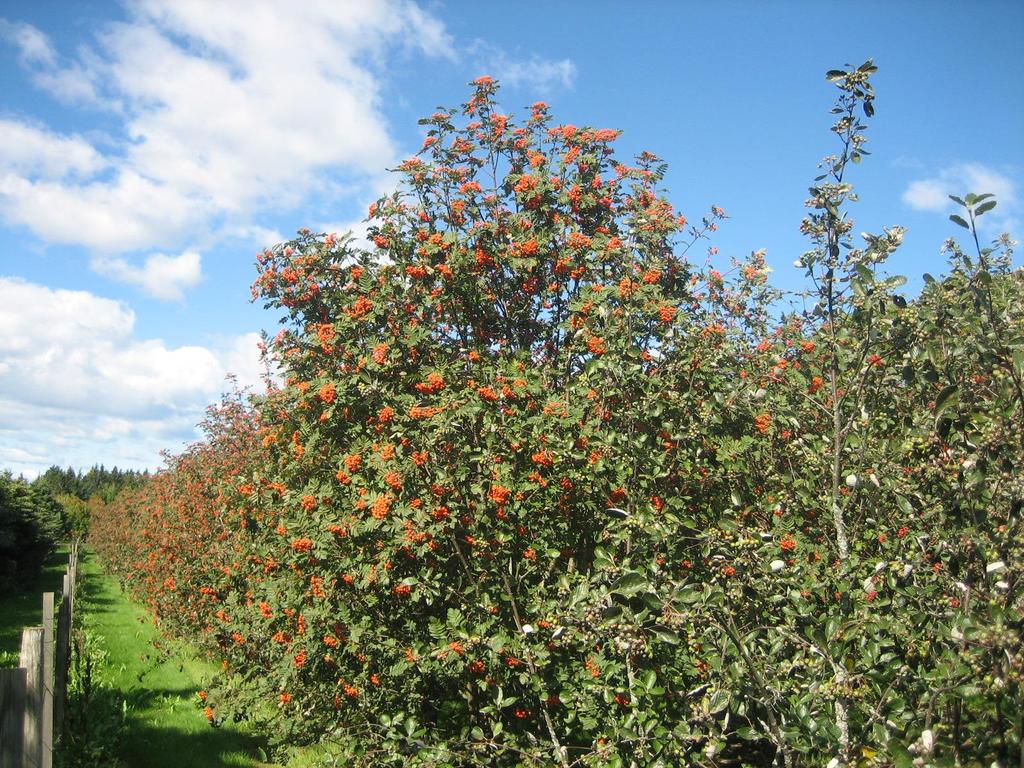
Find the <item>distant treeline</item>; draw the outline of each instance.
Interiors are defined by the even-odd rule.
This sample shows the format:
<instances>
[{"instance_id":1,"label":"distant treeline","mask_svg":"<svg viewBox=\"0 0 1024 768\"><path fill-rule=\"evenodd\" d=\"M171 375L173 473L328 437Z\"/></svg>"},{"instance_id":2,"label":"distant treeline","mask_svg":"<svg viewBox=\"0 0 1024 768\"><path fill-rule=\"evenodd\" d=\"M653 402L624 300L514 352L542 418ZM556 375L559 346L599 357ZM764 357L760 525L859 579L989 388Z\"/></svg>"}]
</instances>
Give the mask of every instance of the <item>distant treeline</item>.
<instances>
[{"instance_id":1,"label":"distant treeline","mask_svg":"<svg viewBox=\"0 0 1024 768\"><path fill-rule=\"evenodd\" d=\"M4 592L34 577L49 554L62 538L83 536L88 532L89 522L94 512L114 499L121 489L138 487L148 479L150 473L132 470L108 469L101 465L81 471L53 466L31 482L22 477L14 477L10 471L0 472L0 592Z\"/></svg>"},{"instance_id":2,"label":"distant treeline","mask_svg":"<svg viewBox=\"0 0 1024 768\"><path fill-rule=\"evenodd\" d=\"M63 469L54 465L32 482L33 486L46 488L56 496L74 496L85 502L96 495L109 504L122 488L135 488L144 483L150 476L149 471L122 470L115 466L108 470L102 465L94 466L87 470L77 471L70 467Z\"/></svg>"}]
</instances>

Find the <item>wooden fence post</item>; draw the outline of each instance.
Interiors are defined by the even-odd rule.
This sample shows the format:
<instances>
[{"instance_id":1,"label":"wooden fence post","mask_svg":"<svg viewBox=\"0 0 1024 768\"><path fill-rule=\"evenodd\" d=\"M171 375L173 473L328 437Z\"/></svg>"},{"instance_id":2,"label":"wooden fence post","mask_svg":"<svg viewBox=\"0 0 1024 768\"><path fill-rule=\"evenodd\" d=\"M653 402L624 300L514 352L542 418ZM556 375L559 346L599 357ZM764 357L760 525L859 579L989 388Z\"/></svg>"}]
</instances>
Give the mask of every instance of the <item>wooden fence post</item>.
<instances>
[{"instance_id":1,"label":"wooden fence post","mask_svg":"<svg viewBox=\"0 0 1024 768\"><path fill-rule=\"evenodd\" d=\"M70 662L71 617L70 576L66 573L63 579L62 599L58 615L55 659L54 696L53 720L55 733L60 736L64 731L67 694L67 680Z\"/></svg>"},{"instance_id":2,"label":"wooden fence post","mask_svg":"<svg viewBox=\"0 0 1024 768\"><path fill-rule=\"evenodd\" d=\"M78 541L73 542L73 549L71 559L69 566L70 586L71 613L73 618L75 597L77 587L78 575L79 551Z\"/></svg>"},{"instance_id":3,"label":"wooden fence post","mask_svg":"<svg viewBox=\"0 0 1024 768\"><path fill-rule=\"evenodd\" d=\"M72 544L67 571L69 582L69 588L67 593L69 601L73 604L74 599L77 555L77 548L74 542Z\"/></svg>"},{"instance_id":4,"label":"wooden fence post","mask_svg":"<svg viewBox=\"0 0 1024 768\"><path fill-rule=\"evenodd\" d=\"M24 761L26 768L37 768L41 765L43 741L42 721L44 692L43 664L44 632L43 627L31 627L23 629L20 659L20 666L27 670L24 718Z\"/></svg>"},{"instance_id":5,"label":"wooden fence post","mask_svg":"<svg viewBox=\"0 0 1024 768\"><path fill-rule=\"evenodd\" d=\"M54 592L45 592L43 596L42 622L44 631L43 638L43 695L41 725L42 729L42 745L41 768L52 768L53 758L53 708L54 672Z\"/></svg>"},{"instance_id":6,"label":"wooden fence post","mask_svg":"<svg viewBox=\"0 0 1024 768\"><path fill-rule=\"evenodd\" d=\"M23 726L26 701L27 671L21 668L9 669L0 669L0 768L23 768Z\"/></svg>"},{"instance_id":7,"label":"wooden fence post","mask_svg":"<svg viewBox=\"0 0 1024 768\"><path fill-rule=\"evenodd\" d=\"M70 553L68 569L63 579L62 599L57 628L56 660L54 642L54 592L45 592L42 599L42 626L25 628L22 634L19 669L0 669L0 768L52 768L55 722L62 730L65 716L67 680L70 661L70 645L75 583L77 575L78 546L74 541Z\"/></svg>"}]
</instances>

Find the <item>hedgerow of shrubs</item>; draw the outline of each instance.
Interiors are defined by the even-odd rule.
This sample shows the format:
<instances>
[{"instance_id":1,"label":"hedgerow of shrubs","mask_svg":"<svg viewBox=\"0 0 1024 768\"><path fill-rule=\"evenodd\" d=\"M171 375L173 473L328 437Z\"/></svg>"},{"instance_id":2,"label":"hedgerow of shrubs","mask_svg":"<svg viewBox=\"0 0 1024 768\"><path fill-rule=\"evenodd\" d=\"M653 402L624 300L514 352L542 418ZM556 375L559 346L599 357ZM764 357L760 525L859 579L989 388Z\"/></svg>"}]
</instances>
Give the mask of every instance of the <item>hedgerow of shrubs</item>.
<instances>
[{"instance_id":1,"label":"hedgerow of shrubs","mask_svg":"<svg viewBox=\"0 0 1024 768\"><path fill-rule=\"evenodd\" d=\"M65 522L63 508L45 488L34 487L22 478L16 478L9 472L0 472L0 592L13 591L23 587L37 577L44 561L53 550L64 532Z\"/></svg>"},{"instance_id":2,"label":"hedgerow of shrubs","mask_svg":"<svg viewBox=\"0 0 1024 768\"><path fill-rule=\"evenodd\" d=\"M521 122L497 110L497 83L480 77L467 104L431 115L422 152L399 167L401 186L369 209L370 252L345 237L308 233L261 254L254 296L285 315L283 329L267 344L286 381L253 401L228 400L207 424L208 436L140 490L124 494L93 523L93 538L108 563L174 633L205 645L223 659L223 675L201 698L212 723L239 717L259 721L283 745L330 742L354 765L501 766L837 765L1006 764L1021 752L1021 573L1024 434L1024 282L1006 237L981 248L976 221L996 204L989 194L958 199L974 252L946 243L952 270L909 301L884 266L903 238L898 226L853 242L851 170L867 154L864 121L874 112L871 63L827 73L839 92L833 115L838 151L824 160L807 202L807 292L798 310L772 317L780 303L761 251L721 273L695 255L727 215L717 207L689 222L659 189L665 167L649 152L627 165L613 155L618 132L556 123L542 102Z\"/></svg>"}]
</instances>

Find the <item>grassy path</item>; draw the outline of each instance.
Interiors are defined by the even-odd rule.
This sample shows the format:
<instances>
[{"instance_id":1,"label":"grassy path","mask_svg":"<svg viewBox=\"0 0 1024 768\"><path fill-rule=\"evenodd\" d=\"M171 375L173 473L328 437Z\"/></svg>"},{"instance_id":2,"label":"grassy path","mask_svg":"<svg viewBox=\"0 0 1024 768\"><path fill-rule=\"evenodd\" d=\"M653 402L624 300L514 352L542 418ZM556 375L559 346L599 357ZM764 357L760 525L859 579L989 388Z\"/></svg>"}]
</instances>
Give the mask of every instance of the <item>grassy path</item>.
<instances>
[{"instance_id":1,"label":"grassy path","mask_svg":"<svg viewBox=\"0 0 1024 768\"><path fill-rule=\"evenodd\" d=\"M101 638L100 645L108 654L103 677L113 687L105 693L125 702L127 727L119 752L125 768L217 768L222 767L254 768L267 765L259 760L259 745L257 739L231 724L215 729L210 727L197 703L196 693L212 675L215 667L191 655L160 661L152 644L159 636L145 609L129 600L114 579L102 573L94 555L86 552L81 565L83 575L76 609L88 630Z\"/></svg>"},{"instance_id":2,"label":"grassy path","mask_svg":"<svg viewBox=\"0 0 1024 768\"><path fill-rule=\"evenodd\" d=\"M22 629L27 626L39 626L42 620L42 594L47 591L55 592L59 602L62 586L62 579L67 567L69 548L63 545L47 559L39 576L17 592L0 595L0 655L10 662L9 666L18 667L17 655L20 651Z\"/></svg>"}]
</instances>

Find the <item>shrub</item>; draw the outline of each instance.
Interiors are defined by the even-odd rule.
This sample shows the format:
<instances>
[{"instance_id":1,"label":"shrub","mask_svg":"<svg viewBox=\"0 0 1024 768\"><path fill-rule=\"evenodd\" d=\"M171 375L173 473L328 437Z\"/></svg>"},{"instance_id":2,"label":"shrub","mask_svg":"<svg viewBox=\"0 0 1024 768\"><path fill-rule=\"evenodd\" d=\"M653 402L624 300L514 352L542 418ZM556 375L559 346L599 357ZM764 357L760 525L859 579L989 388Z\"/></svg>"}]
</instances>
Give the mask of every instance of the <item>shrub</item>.
<instances>
[{"instance_id":1,"label":"shrub","mask_svg":"<svg viewBox=\"0 0 1024 768\"><path fill-rule=\"evenodd\" d=\"M34 578L48 555L54 548L63 528L62 510L51 494L44 489L32 488L25 480L15 478L8 472L0 474L0 589L5 591Z\"/></svg>"},{"instance_id":2,"label":"shrub","mask_svg":"<svg viewBox=\"0 0 1024 768\"><path fill-rule=\"evenodd\" d=\"M495 82L481 77L460 114L445 110L430 116L423 151L399 167L403 185L369 209L371 253L347 239L309 233L262 254L254 295L288 316L270 347L286 373L286 385L259 399L257 416L215 422L209 436L102 526L108 555L174 630L201 633L224 658L225 673L207 697L211 717L263 719L285 744L334 740L355 765L787 765L947 756L966 762L1020 750L1021 570L1022 275L1011 270L1008 238L970 258L951 242L953 273L910 302L879 268L901 243L899 227L852 244L848 171L861 157L874 97L871 62L827 75L840 91L834 128L842 151L826 159L809 198L807 270L813 309L770 319L776 301L760 251L723 274L686 257L726 216L717 206L691 226L658 189L665 167L647 152L629 166L614 160L615 131L556 124L539 102L522 125L497 110ZM971 233L994 200L984 194L962 200Z\"/></svg>"}]
</instances>

